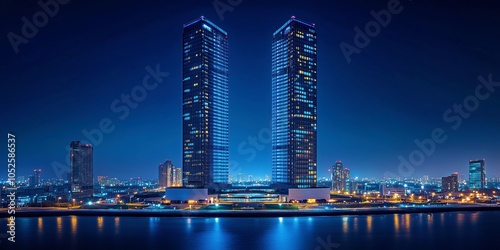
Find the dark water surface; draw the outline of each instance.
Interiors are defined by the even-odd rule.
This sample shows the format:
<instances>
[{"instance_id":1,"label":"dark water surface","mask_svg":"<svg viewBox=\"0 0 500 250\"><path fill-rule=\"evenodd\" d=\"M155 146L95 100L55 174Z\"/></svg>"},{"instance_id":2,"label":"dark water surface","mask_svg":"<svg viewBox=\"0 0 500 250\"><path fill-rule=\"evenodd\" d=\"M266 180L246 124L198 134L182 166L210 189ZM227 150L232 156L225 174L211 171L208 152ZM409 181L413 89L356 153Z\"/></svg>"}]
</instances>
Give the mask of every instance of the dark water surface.
<instances>
[{"instance_id":1,"label":"dark water surface","mask_svg":"<svg viewBox=\"0 0 500 250\"><path fill-rule=\"evenodd\" d=\"M389 215L273 218L186 218L105 217L77 216L16 218L16 243L13 244L1 237L0 249L169 249L206 249L223 250L246 249L291 249L304 250L363 249L461 249L478 249L478 247L491 247L488 249L500 249L500 211L488 211L484 212L456 212L425 214L399 214ZM7 220L1 218L0 235L5 236Z\"/></svg>"}]
</instances>

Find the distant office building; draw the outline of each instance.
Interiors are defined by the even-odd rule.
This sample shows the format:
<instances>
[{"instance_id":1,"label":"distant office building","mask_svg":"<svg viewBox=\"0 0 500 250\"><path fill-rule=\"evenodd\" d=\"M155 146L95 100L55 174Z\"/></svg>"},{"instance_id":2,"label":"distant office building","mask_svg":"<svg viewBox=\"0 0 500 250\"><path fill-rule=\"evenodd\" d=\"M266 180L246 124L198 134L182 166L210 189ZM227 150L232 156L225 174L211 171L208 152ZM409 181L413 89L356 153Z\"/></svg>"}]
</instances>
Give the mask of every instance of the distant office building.
<instances>
[{"instance_id":1,"label":"distant office building","mask_svg":"<svg viewBox=\"0 0 500 250\"><path fill-rule=\"evenodd\" d=\"M173 172L172 177L173 175L173 180L172 185L175 187L182 187L183 185L183 175L182 168L173 168Z\"/></svg>"},{"instance_id":2,"label":"distant office building","mask_svg":"<svg viewBox=\"0 0 500 250\"><path fill-rule=\"evenodd\" d=\"M97 176L98 184L101 186L105 186L107 183L109 178L107 177L109 176Z\"/></svg>"},{"instance_id":3,"label":"distant office building","mask_svg":"<svg viewBox=\"0 0 500 250\"><path fill-rule=\"evenodd\" d=\"M425 184L429 184L429 176L428 175L424 175L423 178L422 182Z\"/></svg>"},{"instance_id":4,"label":"distant office building","mask_svg":"<svg viewBox=\"0 0 500 250\"><path fill-rule=\"evenodd\" d=\"M442 192L458 192L459 189L458 174L451 174L451 175L446 177L442 177Z\"/></svg>"},{"instance_id":5,"label":"distant office building","mask_svg":"<svg viewBox=\"0 0 500 250\"><path fill-rule=\"evenodd\" d=\"M72 141L70 145L70 177L71 191L74 196L87 197L93 196L94 189L93 188L93 149L92 145L88 144L84 144L79 141Z\"/></svg>"},{"instance_id":6,"label":"distant office building","mask_svg":"<svg viewBox=\"0 0 500 250\"><path fill-rule=\"evenodd\" d=\"M350 192L352 192L352 184L351 180L350 169L348 168L344 168L344 182L345 182L344 186L344 190Z\"/></svg>"},{"instance_id":7,"label":"distant office building","mask_svg":"<svg viewBox=\"0 0 500 250\"><path fill-rule=\"evenodd\" d=\"M161 188L174 187L181 187L182 185L182 169L180 168L176 168L172 163L170 160L166 160L165 162L159 165L159 187Z\"/></svg>"},{"instance_id":8,"label":"distant office building","mask_svg":"<svg viewBox=\"0 0 500 250\"><path fill-rule=\"evenodd\" d=\"M171 161L170 160L166 160L165 162L160 164L158 170L159 188L163 188L172 186L172 171L173 165Z\"/></svg>"},{"instance_id":9,"label":"distant office building","mask_svg":"<svg viewBox=\"0 0 500 250\"><path fill-rule=\"evenodd\" d=\"M272 51L272 182L274 183L290 185L299 188L317 187L317 69L316 32L315 25L303 22L293 17L273 34Z\"/></svg>"},{"instance_id":10,"label":"distant office building","mask_svg":"<svg viewBox=\"0 0 500 250\"><path fill-rule=\"evenodd\" d=\"M228 71L229 58L228 53L228 37L226 32L205 18L202 17L183 26L183 84L183 163L182 168L186 187L205 187L219 183L228 183L229 167L229 117L228 106L229 102L228 91L229 78Z\"/></svg>"},{"instance_id":11,"label":"distant office building","mask_svg":"<svg viewBox=\"0 0 500 250\"><path fill-rule=\"evenodd\" d=\"M167 165L167 170L166 179L167 177L166 182L167 182L166 186L168 187L172 187L173 185L173 171L175 168L172 163L171 163Z\"/></svg>"},{"instance_id":12,"label":"distant office building","mask_svg":"<svg viewBox=\"0 0 500 250\"><path fill-rule=\"evenodd\" d=\"M130 179L128 183L129 185L138 186L142 185L143 183L140 177L139 175L139 177L131 178Z\"/></svg>"},{"instance_id":13,"label":"distant office building","mask_svg":"<svg viewBox=\"0 0 500 250\"><path fill-rule=\"evenodd\" d=\"M380 193L383 195L393 196L396 195L400 197L401 197L405 196L406 190L406 188L404 187L396 187L388 185L387 185L384 183L383 182L380 186L381 188Z\"/></svg>"},{"instance_id":14,"label":"distant office building","mask_svg":"<svg viewBox=\"0 0 500 250\"><path fill-rule=\"evenodd\" d=\"M34 169L33 182L32 186L41 186L41 174L42 170L40 169Z\"/></svg>"},{"instance_id":15,"label":"distant office building","mask_svg":"<svg viewBox=\"0 0 500 250\"><path fill-rule=\"evenodd\" d=\"M31 186L29 187L33 186L34 180L32 179L34 179L33 175L29 175L27 180L26 182L27 186Z\"/></svg>"},{"instance_id":16,"label":"distant office building","mask_svg":"<svg viewBox=\"0 0 500 250\"><path fill-rule=\"evenodd\" d=\"M332 168L332 191L342 191L342 192L350 190L349 179L350 181L350 169L346 168L343 167L343 165L342 161L336 161L334 166Z\"/></svg>"},{"instance_id":17,"label":"distant office building","mask_svg":"<svg viewBox=\"0 0 500 250\"><path fill-rule=\"evenodd\" d=\"M463 177L463 175L461 176L459 172L454 172L451 174L457 175L457 179L459 183L462 181Z\"/></svg>"},{"instance_id":18,"label":"distant office building","mask_svg":"<svg viewBox=\"0 0 500 250\"><path fill-rule=\"evenodd\" d=\"M351 179L350 173L350 169L348 168L344 168L344 172L345 180L347 181Z\"/></svg>"},{"instance_id":19,"label":"distant office building","mask_svg":"<svg viewBox=\"0 0 500 250\"><path fill-rule=\"evenodd\" d=\"M470 160L469 163L469 188L474 189L486 188L486 177L485 164L485 160L483 159L481 160Z\"/></svg>"}]
</instances>

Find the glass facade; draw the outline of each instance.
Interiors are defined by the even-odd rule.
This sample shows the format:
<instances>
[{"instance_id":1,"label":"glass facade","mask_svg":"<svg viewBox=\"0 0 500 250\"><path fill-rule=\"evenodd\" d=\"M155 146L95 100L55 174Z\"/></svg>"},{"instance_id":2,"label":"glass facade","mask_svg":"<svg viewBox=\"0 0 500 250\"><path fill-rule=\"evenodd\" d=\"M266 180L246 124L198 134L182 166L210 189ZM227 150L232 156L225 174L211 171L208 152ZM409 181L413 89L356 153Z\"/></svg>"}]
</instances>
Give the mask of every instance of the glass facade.
<instances>
[{"instance_id":1,"label":"glass facade","mask_svg":"<svg viewBox=\"0 0 500 250\"><path fill-rule=\"evenodd\" d=\"M486 179L485 164L485 160L473 160L469 161L469 188L473 189L486 188Z\"/></svg>"},{"instance_id":2,"label":"glass facade","mask_svg":"<svg viewBox=\"0 0 500 250\"><path fill-rule=\"evenodd\" d=\"M315 26L298 20L293 17L274 33L272 48L272 182L281 183L303 188L315 187L317 183L317 73L317 42Z\"/></svg>"},{"instance_id":3,"label":"glass facade","mask_svg":"<svg viewBox=\"0 0 500 250\"><path fill-rule=\"evenodd\" d=\"M93 149L92 145L88 144L84 144L79 141L72 141L70 145L70 176L71 190L73 195L79 197L89 197L93 195Z\"/></svg>"},{"instance_id":4,"label":"glass facade","mask_svg":"<svg viewBox=\"0 0 500 250\"><path fill-rule=\"evenodd\" d=\"M227 33L205 18L203 17L184 25L183 32L183 142L183 181L185 187L206 187L212 184L221 183L228 183L229 159L229 117L228 106L229 102L228 95L228 40Z\"/></svg>"}]
</instances>

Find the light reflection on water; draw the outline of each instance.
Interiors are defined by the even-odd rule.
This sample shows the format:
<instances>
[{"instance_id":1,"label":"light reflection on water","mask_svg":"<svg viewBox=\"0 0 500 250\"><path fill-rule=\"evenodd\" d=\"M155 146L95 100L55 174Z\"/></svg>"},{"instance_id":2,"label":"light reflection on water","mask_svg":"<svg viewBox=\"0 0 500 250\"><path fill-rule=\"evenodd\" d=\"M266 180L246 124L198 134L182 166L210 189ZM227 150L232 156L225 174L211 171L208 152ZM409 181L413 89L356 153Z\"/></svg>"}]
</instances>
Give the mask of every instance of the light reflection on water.
<instances>
[{"instance_id":1,"label":"light reflection on water","mask_svg":"<svg viewBox=\"0 0 500 250\"><path fill-rule=\"evenodd\" d=\"M404 218L405 232L408 233L410 232L411 223L411 219L410 214L405 214Z\"/></svg>"},{"instance_id":2,"label":"light reflection on water","mask_svg":"<svg viewBox=\"0 0 500 250\"><path fill-rule=\"evenodd\" d=\"M62 218L61 217L57 217L56 219L57 223L57 231L58 237L61 237L63 232ZM39 219L41 219L40 217Z\"/></svg>"},{"instance_id":3,"label":"light reflection on water","mask_svg":"<svg viewBox=\"0 0 500 250\"><path fill-rule=\"evenodd\" d=\"M367 233L370 234L372 233L372 228L373 216L369 215L368 215L366 219L367 223Z\"/></svg>"},{"instance_id":4,"label":"light reflection on water","mask_svg":"<svg viewBox=\"0 0 500 250\"><path fill-rule=\"evenodd\" d=\"M71 216L71 232L73 237L76 237L78 223L78 219L77 216Z\"/></svg>"},{"instance_id":5,"label":"light reflection on water","mask_svg":"<svg viewBox=\"0 0 500 250\"><path fill-rule=\"evenodd\" d=\"M395 234L398 234L399 232L399 225L400 227L399 220L399 216L398 214L394 214L393 217L394 222L394 226Z\"/></svg>"},{"instance_id":6,"label":"light reflection on water","mask_svg":"<svg viewBox=\"0 0 500 250\"><path fill-rule=\"evenodd\" d=\"M120 231L120 217L115 217L114 220L114 224L115 228L114 229L115 235L118 235Z\"/></svg>"},{"instance_id":7,"label":"light reflection on water","mask_svg":"<svg viewBox=\"0 0 500 250\"><path fill-rule=\"evenodd\" d=\"M392 248L404 249L433 248L432 242L440 242L444 238L465 235L472 242L486 238L485 232L495 232L491 225L500 224L500 212L455 212L457 213L423 214L407 214L352 216L314 217L243 218L145 218L123 217L82 217L72 216L36 218L16 218L16 227L21 228L16 236L24 240L19 243L20 249L60 249L70 245L70 248L84 246L90 238L103 244L102 249L114 249L118 247L126 249L163 249L166 245L170 249L213 249L215 245L217 250L236 249L315 249L330 238L333 243L341 244L341 249L358 249L390 243ZM470 231L470 228L489 228L489 230ZM456 247L467 247L456 243ZM451 248L456 242L449 242ZM495 235L487 238L495 239Z\"/></svg>"},{"instance_id":8,"label":"light reflection on water","mask_svg":"<svg viewBox=\"0 0 500 250\"><path fill-rule=\"evenodd\" d=\"M342 217L343 224L342 225L343 233L347 233L349 228L348 223L348 218L349 217L346 216Z\"/></svg>"},{"instance_id":9,"label":"light reflection on water","mask_svg":"<svg viewBox=\"0 0 500 250\"><path fill-rule=\"evenodd\" d=\"M97 217L97 225L99 233L102 233L103 229L104 220L102 216L98 216L100 217Z\"/></svg>"},{"instance_id":10,"label":"light reflection on water","mask_svg":"<svg viewBox=\"0 0 500 250\"><path fill-rule=\"evenodd\" d=\"M40 216L38 219L38 223L37 224L38 226L38 230L41 231L43 230L43 220Z\"/></svg>"}]
</instances>

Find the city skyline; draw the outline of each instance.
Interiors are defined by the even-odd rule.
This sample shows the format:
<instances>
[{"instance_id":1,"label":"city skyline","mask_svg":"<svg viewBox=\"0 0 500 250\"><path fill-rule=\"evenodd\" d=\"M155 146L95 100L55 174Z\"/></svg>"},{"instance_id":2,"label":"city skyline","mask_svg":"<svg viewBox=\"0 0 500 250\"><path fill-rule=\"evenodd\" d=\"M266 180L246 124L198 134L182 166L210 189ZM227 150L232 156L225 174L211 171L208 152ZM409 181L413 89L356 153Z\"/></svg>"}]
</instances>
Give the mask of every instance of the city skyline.
<instances>
[{"instance_id":1,"label":"city skyline","mask_svg":"<svg viewBox=\"0 0 500 250\"><path fill-rule=\"evenodd\" d=\"M434 153L426 157L425 162L410 176L445 176L454 171L465 173L469 159L484 158L488 160L488 176L496 176L499 172L497 120L493 114L498 104L497 93L491 93L491 98L481 101L479 108L472 113L470 119L461 119L459 129L451 130L448 123L441 117L446 110L473 93L480 75L487 79L489 74L493 74L493 80L498 82L493 62L481 50L474 52L479 59L473 62L467 62L468 55L457 55L461 60L450 59L452 66L444 69L416 54L409 54L423 66L409 64L401 67L394 64L409 63L388 50L389 46L382 46L385 37L401 31L396 20L360 54L352 55L352 64L347 64L336 45L343 41L351 42L354 35L351 27L360 26L363 22L347 22L347 26L334 32L338 38L333 39L327 27L335 20L328 19L326 13L320 11L317 17L302 11L283 11L277 17L261 22L253 18L255 28L242 21L252 13L242 8L227 16L227 21L221 22L211 9L202 11L231 34L231 73L232 88L230 108L231 131L230 154L231 170L247 175L262 176L271 174L271 145L266 138L271 118L269 108L271 104L270 77L270 36L292 13L304 20L316 23L319 35L318 46L325 57L319 59L319 113L318 127L318 177L327 176L327 171L336 160L342 160L352 169L352 176L380 177L390 170L397 174L399 155L406 157L417 148L413 140L429 138L435 127L447 128L448 141L437 145ZM111 113L107 107L122 93L130 92L148 72L144 68L149 66L171 74L164 83L168 81L168 87L160 86L135 108L129 108L130 115L125 120L114 123L116 129L111 133L106 133L95 148L95 174L127 178L131 176L155 177L157 164L162 159L171 158L175 165L181 165L180 133L179 110L179 86L175 83L180 79L178 67L181 53L179 39L180 27L187 19L185 14L174 22L168 19L150 20L151 25L165 33L161 43L141 40L150 50L139 49L126 58L126 62L135 62L129 66L117 64L118 69L112 71L102 65L94 69L83 67L93 77L81 79L61 72L77 70L68 66L75 62L73 58L68 65L51 64L55 69L42 68L45 72L33 71L29 74L39 76L42 83L50 82L53 74L63 74L52 84L42 84L48 90L61 95L65 92L92 97L69 108L74 99L56 98L57 102L51 105L46 98L22 92L21 87L9 86L14 97L4 97L3 101L24 101L3 114L19 118L2 124L2 130L15 132L19 137L19 148L26 153L19 156L19 175L28 176L34 168L43 169L44 178L58 177L52 162L64 163L68 160L67 141L86 139L83 130L90 132L99 127L101 118L120 116L125 113ZM40 35L20 50L18 59L5 51L7 61L31 60L29 53L44 45L44 32L52 34L67 26L55 19ZM477 44L485 50L495 48L487 41L471 40L446 33L449 37L446 41L449 50L468 44ZM347 6L347 11L368 19L370 8L378 10L384 7L375 5L357 12ZM4 69L7 80L16 83L16 67L14 63ZM90 92L65 83L74 78L81 83L89 83ZM374 60L382 58L382 64L368 66L357 59L363 58ZM397 48L390 48L402 53L417 46L413 44L404 44ZM264 63L247 67L246 62L236 58L247 58ZM96 55L102 48L97 45L86 48ZM39 140L45 145L42 149L29 147ZM403 23L414 14L409 11L407 16L397 16ZM105 47L115 61L118 57L111 47ZM62 39L46 48L50 50L67 40ZM380 77L378 71L387 73L394 72L390 78ZM28 124L32 120L42 123L35 128ZM444 56L437 47L430 54ZM366 74L366 78L352 76L355 72ZM16 31L18 22L6 26ZM405 88L391 85L404 81ZM413 7L420 8L424 5L405 6L405 11ZM430 20L436 20L436 13L430 12ZM48 103L46 108L38 107L41 101ZM159 56L151 55L155 50L162 50ZM459 65L470 69L457 72ZM245 43L245 39L255 41L254 45ZM457 14L452 11L451 20L455 20ZM172 65L166 58L175 58ZM422 76L426 81L413 80ZM478 23L489 21L479 18ZM123 44L118 50L131 45ZM85 59L84 55L76 55L80 59ZM137 60L138 53L145 55ZM19 114L27 114L28 120ZM477 32L466 29L470 34ZM105 38L105 34L95 34ZM116 42L124 42L116 37Z\"/></svg>"}]
</instances>

